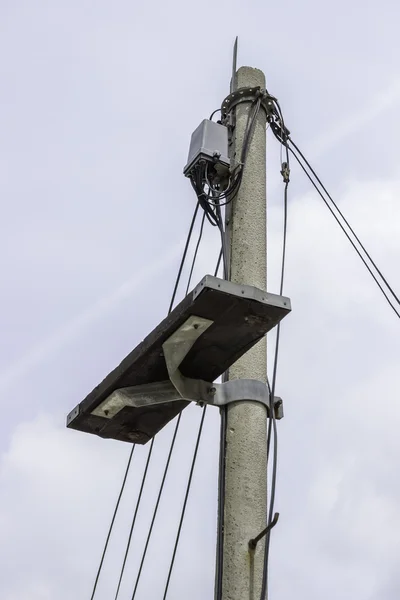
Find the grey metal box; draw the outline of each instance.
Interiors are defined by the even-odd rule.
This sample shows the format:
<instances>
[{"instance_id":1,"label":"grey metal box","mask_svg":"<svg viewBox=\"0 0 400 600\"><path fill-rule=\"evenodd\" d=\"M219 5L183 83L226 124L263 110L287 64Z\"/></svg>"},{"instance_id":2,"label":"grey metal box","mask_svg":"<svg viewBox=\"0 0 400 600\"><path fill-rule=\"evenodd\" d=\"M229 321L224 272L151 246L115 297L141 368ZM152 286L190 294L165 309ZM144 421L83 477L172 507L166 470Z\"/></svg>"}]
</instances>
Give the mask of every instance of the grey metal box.
<instances>
[{"instance_id":1,"label":"grey metal box","mask_svg":"<svg viewBox=\"0 0 400 600\"><path fill-rule=\"evenodd\" d=\"M193 133L191 139L187 165L184 169L184 174L187 176L197 161L203 158L209 161L214 161L227 167L231 164L228 155L228 128L210 120L205 119ZM216 155L219 158L216 160Z\"/></svg>"}]
</instances>

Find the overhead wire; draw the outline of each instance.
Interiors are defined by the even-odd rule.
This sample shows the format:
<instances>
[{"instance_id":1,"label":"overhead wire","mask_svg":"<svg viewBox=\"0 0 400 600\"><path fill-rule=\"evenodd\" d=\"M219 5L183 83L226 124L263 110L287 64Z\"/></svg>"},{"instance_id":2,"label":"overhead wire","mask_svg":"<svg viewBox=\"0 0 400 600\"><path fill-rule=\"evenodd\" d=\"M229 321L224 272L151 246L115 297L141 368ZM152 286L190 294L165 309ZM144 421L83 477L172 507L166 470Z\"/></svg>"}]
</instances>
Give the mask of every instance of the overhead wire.
<instances>
[{"instance_id":1,"label":"overhead wire","mask_svg":"<svg viewBox=\"0 0 400 600\"><path fill-rule=\"evenodd\" d=\"M275 120L270 120L271 129L278 140L281 144L287 143L288 150L294 157L327 207L368 271L388 303L400 319L400 314L393 304L389 296L391 294L395 302L400 305L400 299L379 268L347 219L324 185L314 169L301 151L292 139L287 129L284 124L281 110L277 100L273 98L274 103L276 107L276 115ZM365 257L369 260L372 266L381 278L381 283L368 263ZM359 245L359 248L351 236L351 234ZM318 187L317 182L323 191ZM383 287L386 285L387 291ZM327 195L326 199L323 192ZM332 206L328 203L331 202Z\"/></svg>"},{"instance_id":2,"label":"overhead wire","mask_svg":"<svg viewBox=\"0 0 400 600\"><path fill-rule=\"evenodd\" d=\"M268 588L269 556L272 524L276 518L274 512L276 489L278 446L278 433L277 428L274 402L279 354L281 323L280 321L277 326L271 386L267 377L267 383L270 394L269 414L267 436L267 462L270 463L271 440L273 437L273 452L272 465L271 488L267 510L266 518L267 522L267 531L265 540L261 595L259 600L265 600ZM288 188L290 181L290 161L287 136L283 134L283 144L286 154L286 162L283 162L281 153L281 174L283 178L284 185L283 204L283 226L282 249L279 295L283 296L286 260L287 234L288 204ZM276 101L282 123L282 129L284 133L286 130L281 109L278 102Z\"/></svg>"},{"instance_id":3,"label":"overhead wire","mask_svg":"<svg viewBox=\"0 0 400 600\"><path fill-rule=\"evenodd\" d=\"M90 600L94 599L109 543L120 504L130 469L135 446L133 443L129 456L123 479L107 535L91 595ZM168 315L172 311L187 255L194 227L200 204L197 202L192 218L178 271L174 286L170 303L168 310ZM148 464L147 462L143 477L142 482L134 515L130 533L122 567L119 581L115 598L117 599L121 583L132 535L141 498L142 490L147 474ZM179 415L173 438L173 443L170 450L171 454L180 420L180 415ZM154 437L149 450L148 463L153 449ZM196 250L194 260L198 254Z\"/></svg>"},{"instance_id":4,"label":"overhead wire","mask_svg":"<svg viewBox=\"0 0 400 600\"><path fill-rule=\"evenodd\" d=\"M125 569L126 563L130 548L133 533L136 521L137 516L141 501L143 491L147 476L149 466L154 446L155 438L154 436L150 445L148 454L142 479L138 496L134 513L129 534L124 557L117 587L115 596L115 600L117 600L119 593Z\"/></svg>"},{"instance_id":5,"label":"overhead wire","mask_svg":"<svg viewBox=\"0 0 400 600\"><path fill-rule=\"evenodd\" d=\"M185 495L179 523L176 537L172 556L169 569L166 583L163 598L163 600L166 600L170 582L180 538L188 500L191 487L194 470L198 453L199 446L203 430L204 421L206 414L207 405L204 405L200 422L194 451L189 475Z\"/></svg>"},{"instance_id":6,"label":"overhead wire","mask_svg":"<svg viewBox=\"0 0 400 600\"><path fill-rule=\"evenodd\" d=\"M148 533L143 551L137 576L135 582L131 600L135 599L149 545L158 511L168 472L172 454L175 444L178 431L180 426L182 413L180 413L177 418L173 435L171 440L170 447L161 482ZM178 530L171 562L168 575L164 598L166 597L173 568L181 531L192 480L193 473L197 457L197 453L203 429L206 405L205 405L201 419L188 482ZM201 222L198 239L195 249L189 274L186 290L186 296L188 292L203 233L205 218L206 214L204 213ZM217 266L218 271L222 253L222 248L218 259ZM173 299L175 299L177 285L175 285ZM185 258L187 253L187 247L185 247ZM181 263L180 274L183 267ZM192 225L189 232L193 231ZM200 205L198 201L197 208Z\"/></svg>"},{"instance_id":7,"label":"overhead wire","mask_svg":"<svg viewBox=\"0 0 400 600\"><path fill-rule=\"evenodd\" d=\"M388 303L399 319L400 317L400 313L393 304L391 300L381 284L364 257L346 230L338 217L316 184L304 165L302 163L295 150L288 148L306 175L334 218L345 235L368 271ZM395 296L396 300L397 296Z\"/></svg>"},{"instance_id":8,"label":"overhead wire","mask_svg":"<svg viewBox=\"0 0 400 600\"><path fill-rule=\"evenodd\" d=\"M306 164L309 169L314 176L321 187L342 219L346 225L377 272L395 299L398 304L400 304L400 300L399 298L373 259L344 215L340 208L329 193L319 177L302 152L289 136L289 141Z\"/></svg>"},{"instance_id":9,"label":"overhead wire","mask_svg":"<svg viewBox=\"0 0 400 600\"><path fill-rule=\"evenodd\" d=\"M96 576L92 593L90 600L94 600L93 599L95 595L99 579L102 569L103 565L109 542L121 500L125 487L130 468L133 455L135 448L135 444L133 444L129 455L128 460L123 479L111 521L102 554L100 562Z\"/></svg>"},{"instance_id":10,"label":"overhead wire","mask_svg":"<svg viewBox=\"0 0 400 600\"><path fill-rule=\"evenodd\" d=\"M170 446L170 447L161 482L158 494L149 529L141 559L137 576L135 581L133 593L131 598L134 600L138 587L143 567L149 544L162 495L169 467L170 462L181 420L182 412L178 415Z\"/></svg>"},{"instance_id":11,"label":"overhead wire","mask_svg":"<svg viewBox=\"0 0 400 600\"><path fill-rule=\"evenodd\" d=\"M173 291L168 311L168 315L172 311L181 277L187 254L196 219L200 204L197 202L195 208L187 237L178 272L175 282Z\"/></svg>"},{"instance_id":12,"label":"overhead wire","mask_svg":"<svg viewBox=\"0 0 400 600\"><path fill-rule=\"evenodd\" d=\"M189 474L184 500L174 546L171 560L164 591L163 600L166 600L169 588L170 582L180 538L188 500L191 487L194 470L196 462L206 414L207 405L204 405L200 422ZM192 274L202 236L205 217L205 214L203 214L198 240L195 251L188 281L186 292L187 295L189 288ZM217 275L221 260L226 264L226 259L224 247L224 240L222 236L221 247L215 271L215 276ZM219 216L222 223L222 218L220 214Z\"/></svg>"},{"instance_id":13,"label":"overhead wire","mask_svg":"<svg viewBox=\"0 0 400 600\"><path fill-rule=\"evenodd\" d=\"M267 527L269 528L266 534L264 553L264 558L262 582L261 600L265 599L267 594L268 586L269 556L271 532L271 526L274 519L274 511L276 491L277 468L278 446L278 435L275 412L274 400L275 394L281 330L281 323L279 322L277 326L273 367L273 371L270 389L270 406L268 427L267 440L267 457L268 463L270 458L270 450L272 435L273 437L273 458L271 484L271 488L267 512ZM285 182L284 197L284 219L280 287L279 295L283 295L286 255L287 231L288 195L288 187L289 181Z\"/></svg>"},{"instance_id":14,"label":"overhead wire","mask_svg":"<svg viewBox=\"0 0 400 600\"><path fill-rule=\"evenodd\" d=\"M186 296L189 292L190 286L194 268L198 253L198 252L202 238L205 220L206 215L207 214L203 213L199 233L198 240L196 245L194 254L189 275L186 290Z\"/></svg>"},{"instance_id":15,"label":"overhead wire","mask_svg":"<svg viewBox=\"0 0 400 600\"><path fill-rule=\"evenodd\" d=\"M218 481L218 505L217 528L217 555L216 562L215 585L216 600L222 600L223 566L224 525L225 486L226 460L226 435L227 413L227 407L223 405L220 409L220 439L219 458ZM221 249L216 271L217 274L220 262L222 257L223 269L223 278L228 279L229 270L226 243L226 233L222 228L221 233ZM223 382L227 379L225 372L222 377Z\"/></svg>"}]
</instances>

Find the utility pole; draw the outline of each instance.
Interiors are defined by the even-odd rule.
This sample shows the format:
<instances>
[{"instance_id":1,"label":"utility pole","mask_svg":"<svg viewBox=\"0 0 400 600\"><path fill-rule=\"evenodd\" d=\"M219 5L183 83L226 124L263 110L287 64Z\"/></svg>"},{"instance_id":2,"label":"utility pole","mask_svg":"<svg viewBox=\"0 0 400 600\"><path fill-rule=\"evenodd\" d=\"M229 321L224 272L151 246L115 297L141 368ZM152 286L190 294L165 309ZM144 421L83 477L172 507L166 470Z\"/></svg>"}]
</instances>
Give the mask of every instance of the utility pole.
<instances>
[{"instance_id":1,"label":"utility pole","mask_svg":"<svg viewBox=\"0 0 400 600\"><path fill-rule=\"evenodd\" d=\"M259 542L254 552L249 552L248 541L266 527L267 493L267 413L265 405L245 400L227 406L225 473L224 536L223 551L222 600L256 600L260 598L264 555L264 539ZM230 278L233 282L252 285L266 291L266 112L261 108L257 116L241 184L237 195L227 209L226 217L227 243L230 260ZM267 377L266 354L266 339L265 337L229 369L229 379L256 379L266 383ZM239 162L251 101L237 104L231 152L231 160ZM265 76L260 70L248 67L241 67L236 74L232 89L259 87L265 90Z\"/></svg>"},{"instance_id":2,"label":"utility pole","mask_svg":"<svg viewBox=\"0 0 400 600\"><path fill-rule=\"evenodd\" d=\"M225 280L208 274L119 365L76 406L67 417L67 426L84 432L135 444L146 444L191 402L222 408L222 436L219 485L220 489L216 581L217 600L260 600L264 566L265 535L267 526L267 447L268 411L276 407L267 389L266 334L291 311L290 299L266 293L266 118L277 131L278 110L274 106L274 98L265 93L265 75L257 69L242 66L237 72L235 43L231 92L221 105L221 121L203 120L192 135L187 163L183 171L190 181L198 199L192 225L200 206L212 224L218 226L222 235ZM221 213L222 205L226 207L225 229ZM221 383L214 382L222 374L228 378ZM282 417L277 400L276 418ZM191 227L186 247L190 241Z\"/></svg>"}]
</instances>

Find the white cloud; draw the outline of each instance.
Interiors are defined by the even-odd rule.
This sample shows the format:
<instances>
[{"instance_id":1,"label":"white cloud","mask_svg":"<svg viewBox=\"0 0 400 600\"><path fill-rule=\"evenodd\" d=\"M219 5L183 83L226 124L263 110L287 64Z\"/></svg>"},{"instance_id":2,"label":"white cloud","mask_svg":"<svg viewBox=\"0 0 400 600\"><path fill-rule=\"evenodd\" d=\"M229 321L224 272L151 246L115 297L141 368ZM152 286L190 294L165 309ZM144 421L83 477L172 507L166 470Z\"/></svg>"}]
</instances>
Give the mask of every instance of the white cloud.
<instances>
[{"instance_id":1,"label":"white cloud","mask_svg":"<svg viewBox=\"0 0 400 600\"><path fill-rule=\"evenodd\" d=\"M68 600L88 597L127 457L128 447L65 430L59 413L70 400L72 409L85 386L141 336L152 313L162 309L141 297L139 312L129 283L65 325L27 355L24 351L68 314L127 273L137 271L161 248L168 248L183 235L195 199L181 173L191 132L228 92L232 39L239 33L243 61L263 68L291 121L291 127L311 139L308 154L311 159L365 130L369 172L360 155L341 146L341 157L363 180L344 184L331 160L327 174L343 190L338 200L396 289L400 289L398 266L399 181L391 166L399 162L395 125L386 117L398 103L399 7L393 2L388 12L356 0L351 11L344 0L329 7L311 0L284 13L284 37L278 13L273 24L264 1L257 0L247 12L237 3L204 3L202 14L212 14L205 31L191 8L180 0L160 6L127 2L71 2L9 3L0 9L0 87L1 97L0 182L3 205L1 222L3 295L1 359L12 366L1 374L2 402L0 482L0 596L2 600ZM285 402L285 418L280 424L280 462L277 508L282 515L272 537L271 560L272 599L393 600L399 596L397 531L400 493L396 478L398 448L398 323L316 195L299 196L291 195L286 293L293 301L293 314L284 321L277 390ZM169 600L212 598L214 560L218 413L210 411L189 505ZM187 409L138 600L160 597L182 500L199 414L197 408ZM97 600L112 598L147 448L136 455ZM121 599L129 598L171 432L169 428L159 438ZM276 207L271 193L270 280L276 282L280 250ZM194 282L213 266L218 240L207 233ZM172 282L161 271L151 290L166 301ZM17 427L6 422L12 407L20 422ZM72 353L65 345L78 335L81 343ZM23 422L45 405L49 412ZM317 114L310 114L310 87ZM293 191L298 180L293 167Z\"/></svg>"},{"instance_id":2,"label":"white cloud","mask_svg":"<svg viewBox=\"0 0 400 600\"><path fill-rule=\"evenodd\" d=\"M315 199L309 195L293 199L290 209L286 292L293 300L293 314L284 322L278 388L285 401L285 420L279 424L281 453L277 507L282 517L273 535L271 580L273 593L278 600L286 600L298 587L310 598L367 597L391 580L393 559L400 549L396 533L400 520L400 487L392 479L400 449L397 434L400 416L394 392L400 385L396 362L389 348L395 344L397 320L389 313L343 239ZM12 435L9 449L2 456L0 471L0 520L7 544L3 548L3 560L9 569L4 596L44 600L50 595L63 599L89 594L128 451L127 446L68 431L50 415L45 415L18 426ZM179 571L174 577L172 592L182 598L194 577L197 582L190 595L212 593L212 570L215 539L216 479L218 435L218 413L210 411L177 563ZM163 587L184 490L199 413L195 406L185 416L150 554L148 564L161 565L156 577L147 566L140 592L143 598ZM340 201L355 222L366 244L374 243L379 256L391 274L395 261L393 251L400 245L394 228L384 228L385 219L396 220L399 210L395 201L400 184L375 182L359 186L353 181ZM136 458L99 592L99 600L113 592L147 448L137 450ZM134 542L133 551L123 589L125 594L132 584L149 522L172 428L161 434ZM380 215L365 210L373 205L377 189L380 193ZM15 584L17 563L19 574L24 573L24 589ZM269 240L273 249L279 244L279 236L274 229ZM371 328L380 336L372 346L369 332ZM353 312L358 307L363 317L355 320ZM336 580L331 592L326 589L329 580ZM366 372L363 362L375 365ZM360 324L369 322L369 329L360 329ZM346 363L351 363L348 375L344 371ZM383 575L382 564L389 566ZM297 502L293 504L295 486Z\"/></svg>"},{"instance_id":3,"label":"white cloud","mask_svg":"<svg viewBox=\"0 0 400 600\"><path fill-rule=\"evenodd\" d=\"M59 351L63 346L76 337L83 334L86 327L95 321L115 310L122 301L133 294L133 292L165 268L178 256L183 244L179 244L170 251L151 264L147 264L129 280L125 282L110 294L101 299L68 322L11 365L7 369L0 373L0 389L4 390L26 374L27 372L53 354Z\"/></svg>"},{"instance_id":4,"label":"white cloud","mask_svg":"<svg viewBox=\"0 0 400 600\"><path fill-rule=\"evenodd\" d=\"M12 436L9 449L2 455L0 465L0 519L3 543L0 552L0 559L7 574L0 585L2 598L25 600L44 600L57 597L61 600L88 596L95 574L128 455L129 445L106 441L67 430L49 415L44 415L18 426ZM215 479L217 435L215 444L202 444L182 535L177 571L171 584L172 593L188 586L190 580L197 580L198 589L192 596L199 600L212 589L212 576L215 518L215 485L209 485ZM183 492L190 464L195 432L201 412L197 406L186 412L173 459L138 595L139 600L148 597L146 590L152 586L163 589L183 499ZM99 587L98 599L106 598L115 593L116 583L148 449L149 445L135 449L130 475ZM166 449L172 434L172 427L168 427L157 441L141 508L140 520L137 524L123 588L126 592L132 585L147 531L166 458ZM208 417L208 431L218 433L217 413ZM206 522L199 528L197 504L200 500L202 505L202 518ZM148 565L160 564L155 573ZM203 549L208 549L208 559L204 560ZM190 543L194 535L197 543ZM210 468L213 474L210 481Z\"/></svg>"},{"instance_id":5,"label":"white cloud","mask_svg":"<svg viewBox=\"0 0 400 600\"><path fill-rule=\"evenodd\" d=\"M374 93L373 97L367 99L364 106L354 111L354 107L350 107L349 114L342 118L341 116L342 112L339 110L339 117L335 116L335 123L333 127L325 132L319 137L310 143L308 153L312 156L314 160L327 151L342 142L351 135L356 133L367 126L371 124L392 107L398 105L400 101L400 80L396 77L387 87Z\"/></svg>"}]
</instances>

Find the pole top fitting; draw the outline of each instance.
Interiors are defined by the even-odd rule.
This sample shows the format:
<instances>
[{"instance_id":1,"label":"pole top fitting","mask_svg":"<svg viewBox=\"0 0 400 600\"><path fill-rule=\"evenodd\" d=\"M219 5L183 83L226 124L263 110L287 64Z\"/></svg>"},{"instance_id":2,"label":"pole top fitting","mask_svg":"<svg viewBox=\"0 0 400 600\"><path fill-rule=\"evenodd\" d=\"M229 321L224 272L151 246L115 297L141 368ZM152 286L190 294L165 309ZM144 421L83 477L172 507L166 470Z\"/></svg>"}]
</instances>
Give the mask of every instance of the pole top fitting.
<instances>
[{"instance_id":1,"label":"pole top fitting","mask_svg":"<svg viewBox=\"0 0 400 600\"><path fill-rule=\"evenodd\" d=\"M243 87L238 89L227 96L224 100L221 106L221 118L223 122L236 106L241 103L251 103L261 98L261 106L265 111L268 117L273 117L275 113L273 99L273 97L269 95L267 91L259 86L253 87Z\"/></svg>"}]
</instances>

